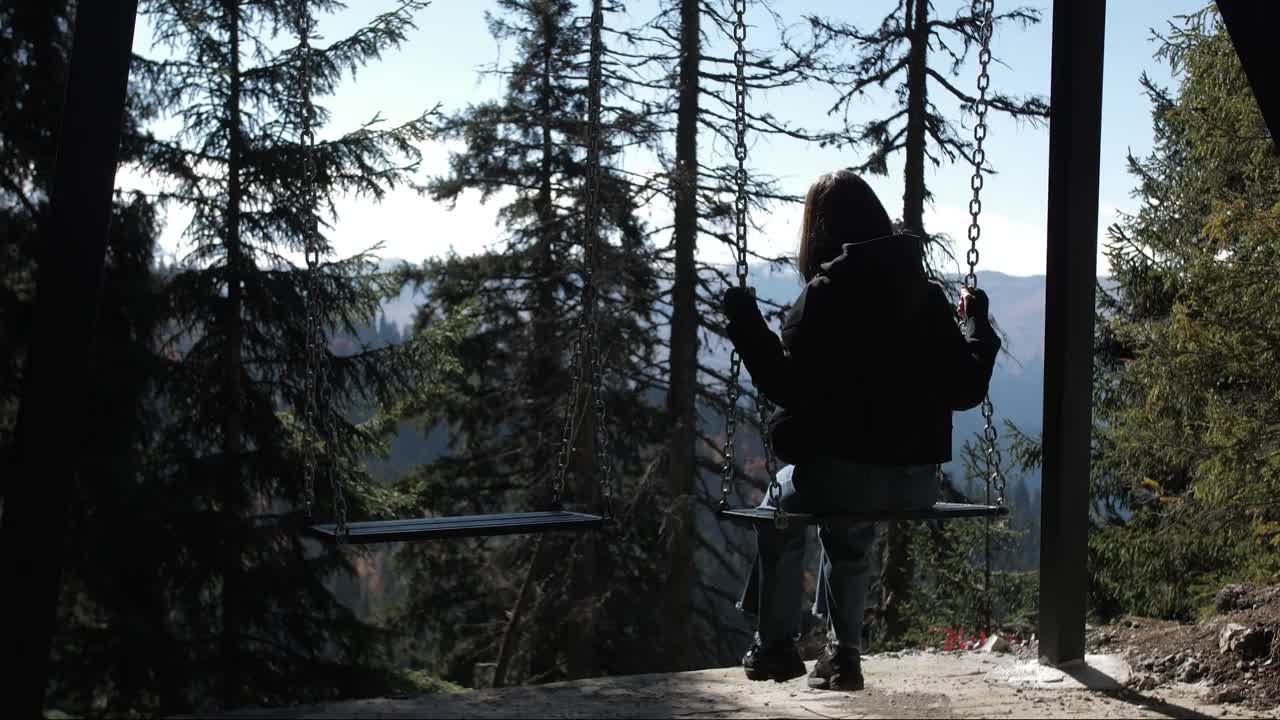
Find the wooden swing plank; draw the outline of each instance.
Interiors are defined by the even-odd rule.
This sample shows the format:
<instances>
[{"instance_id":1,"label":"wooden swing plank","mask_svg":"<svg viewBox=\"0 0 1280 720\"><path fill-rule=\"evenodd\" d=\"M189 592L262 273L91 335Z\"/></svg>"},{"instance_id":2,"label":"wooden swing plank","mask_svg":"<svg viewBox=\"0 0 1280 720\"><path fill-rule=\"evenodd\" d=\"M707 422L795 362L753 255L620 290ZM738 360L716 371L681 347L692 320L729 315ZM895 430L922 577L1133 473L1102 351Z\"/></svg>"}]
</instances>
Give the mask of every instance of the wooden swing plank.
<instances>
[{"instance_id":1,"label":"wooden swing plank","mask_svg":"<svg viewBox=\"0 0 1280 720\"><path fill-rule=\"evenodd\" d=\"M940 502L928 508L824 514L789 513L785 516L792 522L807 524L842 521L847 522L868 522L898 520L943 520L964 518L995 517L1007 515L1009 510L1002 506ZM774 522L774 509L744 508L724 510L719 513L730 521L749 523Z\"/></svg>"},{"instance_id":2,"label":"wooden swing plank","mask_svg":"<svg viewBox=\"0 0 1280 720\"><path fill-rule=\"evenodd\" d=\"M539 511L514 513L368 521L347 523L348 534L344 539L345 544L369 544L387 542L412 542L454 537L475 537L532 533L565 530L579 531L600 528L608 521L602 516L566 511ZM331 523L312 526L310 530L313 535L328 541L336 541L336 525Z\"/></svg>"}]
</instances>

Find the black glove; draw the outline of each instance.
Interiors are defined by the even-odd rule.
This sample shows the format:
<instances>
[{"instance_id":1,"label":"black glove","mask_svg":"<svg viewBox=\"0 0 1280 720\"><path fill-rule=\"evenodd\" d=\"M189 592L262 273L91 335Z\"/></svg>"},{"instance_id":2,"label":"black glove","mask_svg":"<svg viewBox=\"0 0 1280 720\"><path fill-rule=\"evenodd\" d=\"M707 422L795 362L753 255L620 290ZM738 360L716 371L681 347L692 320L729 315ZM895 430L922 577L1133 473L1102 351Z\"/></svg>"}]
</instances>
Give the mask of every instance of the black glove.
<instances>
[{"instance_id":1,"label":"black glove","mask_svg":"<svg viewBox=\"0 0 1280 720\"><path fill-rule=\"evenodd\" d=\"M757 304L753 290L736 286L732 286L726 290L722 303L722 310L730 324L741 326L759 324L766 324Z\"/></svg>"},{"instance_id":2,"label":"black glove","mask_svg":"<svg viewBox=\"0 0 1280 720\"><path fill-rule=\"evenodd\" d=\"M962 287L960 295L960 303L957 309L957 315L961 320L972 319L981 324L989 325L989 299L984 291L977 288Z\"/></svg>"}]
</instances>

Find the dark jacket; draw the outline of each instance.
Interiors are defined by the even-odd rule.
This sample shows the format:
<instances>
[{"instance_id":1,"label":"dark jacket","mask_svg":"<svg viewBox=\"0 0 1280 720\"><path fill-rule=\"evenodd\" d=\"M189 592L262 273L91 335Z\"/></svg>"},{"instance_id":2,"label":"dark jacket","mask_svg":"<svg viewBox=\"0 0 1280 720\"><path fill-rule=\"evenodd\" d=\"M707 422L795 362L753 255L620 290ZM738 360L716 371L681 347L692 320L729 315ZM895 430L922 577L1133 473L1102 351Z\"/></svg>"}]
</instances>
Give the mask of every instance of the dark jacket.
<instances>
[{"instance_id":1,"label":"dark jacket","mask_svg":"<svg viewBox=\"0 0 1280 720\"><path fill-rule=\"evenodd\" d=\"M845 245L843 255L822 266L822 272L807 284L784 321L781 342L759 315L731 320L727 331L757 389L779 408L769 424L775 453L784 462L797 463L816 453L833 454L855 462L898 465L942 463L951 460L951 412L976 407L986 394L1000 342L987 318L970 318L959 326L943 288L917 273L897 276L879 270L863 246Z\"/></svg>"}]
</instances>

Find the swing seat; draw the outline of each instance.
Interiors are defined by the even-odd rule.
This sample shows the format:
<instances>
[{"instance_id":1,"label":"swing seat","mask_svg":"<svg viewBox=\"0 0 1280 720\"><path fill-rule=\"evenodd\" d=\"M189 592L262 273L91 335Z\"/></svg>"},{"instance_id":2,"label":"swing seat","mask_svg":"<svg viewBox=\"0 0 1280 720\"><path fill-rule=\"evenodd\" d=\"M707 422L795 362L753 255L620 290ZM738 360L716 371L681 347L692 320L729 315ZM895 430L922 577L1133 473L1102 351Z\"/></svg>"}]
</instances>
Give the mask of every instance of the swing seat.
<instances>
[{"instance_id":1,"label":"swing seat","mask_svg":"<svg viewBox=\"0 0 1280 720\"><path fill-rule=\"evenodd\" d=\"M878 511L854 513L813 514L803 513L785 513L788 521L806 525L830 522L868 522L898 520L943 520L964 518L997 517L1008 515L1008 508L994 505L971 504L938 502L930 508ZM723 510L719 514L729 521L752 525L765 522L772 523L774 519L774 509L744 508Z\"/></svg>"},{"instance_id":2,"label":"swing seat","mask_svg":"<svg viewBox=\"0 0 1280 720\"><path fill-rule=\"evenodd\" d=\"M556 531L581 531L600 528L609 521L602 516L568 511L539 511L532 512L352 522L347 524L346 544L370 544L388 542L410 542L455 537L476 537ZM331 523L312 526L310 530L313 535L330 542L336 541L336 525Z\"/></svg>"}]
</instances>

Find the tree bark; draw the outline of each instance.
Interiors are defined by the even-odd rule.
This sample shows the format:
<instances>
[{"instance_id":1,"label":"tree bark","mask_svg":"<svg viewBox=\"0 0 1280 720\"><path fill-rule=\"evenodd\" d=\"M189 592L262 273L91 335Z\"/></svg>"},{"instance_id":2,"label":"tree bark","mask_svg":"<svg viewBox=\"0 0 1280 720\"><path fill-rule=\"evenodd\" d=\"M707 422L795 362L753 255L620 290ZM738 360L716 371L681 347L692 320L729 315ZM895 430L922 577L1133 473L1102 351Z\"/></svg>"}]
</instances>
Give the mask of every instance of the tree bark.
<instances>
[{"instance_id":1,"label":"tree bark","mask_svg":"<svg viewBox=\"0 0 1280 720\"><path fill-rule=\"evenodd\" d=\"M905 229L923 235L923 208L926 195L925 172L926 117L927 107L927 77L928 45L930 33L928 25L928 0L906 0L906 24L910 38L910 46L907 79L907 130L905 139L903 224Z\"/></svg>"},{"instance_id":2,"label":"tree bark","mask_svg":"<svg viewBox=\"0 0 1280 720\"><path fill-rule=\"evenodd\" d=\"M927 97L927 81L928 43L930 38L928 0L906 0L906 24L910 39L907 79L907 130L905 142L903 228L924 237L923 209L926 197L925 164ZM880 528L884 545L884 561L880 571L881 593L875 605L881 630L886 638L898 638L905 626L899 609L910 593L913 564L908 552L909 528L902 522L889 522Z\"/></svg>"},{"instance_id":3,"label":"tree bark","mask_svg":"<svg viewBox=\"0 0 1280 720\"><path fill-rule=\"evenodd\" d=\"M493 687L503 687L506 682L506 676L518 642L518 629L533 597L533 589L536 579L543 575L548 564L553 546L546 542L547 536L544 532L538 536L531 561L521 585L516 604L506 626L500 646L494 673Z\"/></svg>"},{"instance_id":4,"label":"tree bark","mask_svg":"<svg viewBox=\"0 0 1280 720\"><path fill-rule=\"evenodd\" d=\"M696 568L693 562L695 519L697 415L696 411L698 335L699 320L696 307L697 179L698 173L697 140L700 52L700 1L682 0L680 30L681 54L676 139L674 231L675 259L670 346L670 370L667 410L672 430L667 456L667 488L672 514L666 552L671 562L663 613L663 652L672 669L683 669L688 646L687 613L696 579Z\"/></svg>"},{"instance_id":5,"label":"tree bark","mask_svg":"<svg viewBox=\"0 0 1280 720\"><path fill-rule=\"evenodd\" d=\"M566 669L569 680L593 676L595 668L596 621L597 617L596 606L598 594L596 566L598 554L597 550L600 534L593 532L577 534L571 547L577 551L569 554L570 567L569 612L566 617ZM574 489L575 496L589 508L597 508L600 504L597 470L594 461L596 444L595 439L596 417L589 403L579 435L581 439L574 476L578 482Z\"/></svg>"},{"instance_id":6,"label":"tree bark","mask_svg":"<svg viewBox=\"0 0 1280 720\"><path fill-rule=\"evenodd\" d=\"M555 265L555 242L558 234L554 205L553 167L554 155L552 76L555 24L548 12L539 19L542 47L542 59L537 106L541 151L535 207L538 219L535 260L538 269L534 302L532 359L528 390L535 399L535 406L555 420L549 425L554 428L549 440L539 442L534 452L533 468L535 473L548 471L553 479L558 473L556 452L561 419L556 413L557 405L545 390L553 387L559 372L560 345L556 340L557 322L556 289L565 269ZM532 589L544 577L548 561L545 555L559 545L539 538L529 570L504 636L495 673L495 687L504 684L509 671L510 661L519 642L517 632L534 594ZM534 626L532 644L543 651L534 653L532 670L535 674L547 671L555 661L554 629Z\"/></svg>"}]
</instances>

